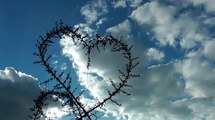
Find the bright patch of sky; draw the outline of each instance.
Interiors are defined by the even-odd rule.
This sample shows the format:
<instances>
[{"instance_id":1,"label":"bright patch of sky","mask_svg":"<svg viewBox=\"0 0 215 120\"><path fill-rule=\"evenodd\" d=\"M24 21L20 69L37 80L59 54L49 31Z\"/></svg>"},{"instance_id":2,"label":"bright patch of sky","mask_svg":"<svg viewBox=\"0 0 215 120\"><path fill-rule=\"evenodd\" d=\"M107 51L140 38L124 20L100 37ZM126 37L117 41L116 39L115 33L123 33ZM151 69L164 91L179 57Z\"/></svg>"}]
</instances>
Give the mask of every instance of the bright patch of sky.
<instances>
[{"instance_id":1,"label":"bright patch of sky","mask_svg":"<svg viewBox=\"0 0 215 120\"><path fill-rule=\"evenodd\" d=\"M0 119L22 120L26 118L29 106L33 105L33 99L37 96L40 89L37 83L50 77L41 66L32 63L36 59L32 54L36 49L35 44L40 35L43 35L54 26L55 22L61 20L74 27L81 26L80 32L92 35L97 32L101 35L109 34L110 33L116 37L124 39L129 45L134 45L133 50L134 56L138 56L140 64L134 71L142 76L133 80L128 83L134 87L127 90L132 96L119 95L114 97L123 105L120 107L110 103L105 104L106 111L102 120L108 119L142 120L215 120L215 69L214 65L215 57L215 39L214 35L215 27L215 4L214 0L116 0L96 0L92 1L70 0L58 1L60 0L19 0L15 1L9 0L1 0L0 3L0 72ZM71 70L77 85L79 83L90 91L82 97L82 102L93 103L92 98L104 99L108 94L107 89L112 89L106 80L110 78L115 82L118 82L117 75L117 70L122 67L123 59L117 54L106 51L102 54L96 52L92 53L92 66L90 70L86 71L86 60L85 51L71 43L71 38L66 37L50 48L55 59L52 64L56 69L63 70ZM69 119L60 117L66 114L59 106L50 106L50 109L47 108L47 113L52 116L57 116L57 119ZM60 114L51 113L56 111Z\"/></svg>"}]
</instances>

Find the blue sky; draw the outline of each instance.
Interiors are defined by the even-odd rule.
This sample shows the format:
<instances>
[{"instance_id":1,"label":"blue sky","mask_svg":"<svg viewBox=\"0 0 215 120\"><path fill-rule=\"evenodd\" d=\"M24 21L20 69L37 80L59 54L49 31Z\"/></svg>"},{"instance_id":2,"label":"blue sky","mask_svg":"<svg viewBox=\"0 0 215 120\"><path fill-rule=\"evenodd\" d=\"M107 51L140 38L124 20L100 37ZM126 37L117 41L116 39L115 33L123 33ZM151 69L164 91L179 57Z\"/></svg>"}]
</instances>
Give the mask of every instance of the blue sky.
<instances>
[{"instance_id":1,"label":"blue sky","mask_svg":"<svg viewBox=\"0 0 215 120\"><path fill-rule=\"evenodd\" d=\"M61 0L39 0L35 1L31 0L21 0L17 1L7 0L0 0L0 83L0 105L5 109L0 108L0 119L1 119L22 120L28 112L26 108L32 105L32 100L37 95L40 88L37 83L48 78L48 75L40 65L31 64L37 59L32 54L36 49L35 44L40 35L43 35L54 26L56 21L62 20L66 24L76 27L81 26L80 33L92 35L96 33L103 35L110 33L116 37L121 37L129 44L134 45L133 54L139 57L140 64L134 72L141 74L140 78L132 80L128 83L135 87L127 90L133 95L129 97L121 95L114 97L122 104L121 108L110 103L105 106L107 110L105 113L107 117L101 119L144 120L204 120L214 120L215 116L213 113L215 109L215 69L214 65L215 57L214 53L215 47L215 39L214 35L215 21L215 4L214 0L112 0ZM89 90L89 95L93 98L103 99L107 94L106 89L112 89L110 85L106 80L110 78L117 83L117 70L122 67L122 58L106 51L102 54L93 53L92 64L91 69L86 71L86 58L84 51L71 43L70 38L66 37L52 47L51 52L58 52L55 56L56 60L52 64L59 69L67 69L72 70L73 76L79 83ZM82 102L87 103L93 103L94 101L83 95ZM15 105L17 109L12 110Z\"/></svg>"},{"instance_id":2,"label":"blue sky","mask_svg":"<svg viewBox=\"0 0 215 120\"><path fill-rule=\"evenodd\" d=\"M11 66L22 71L31 72L28 74L38 75L38 71L36 69L42 68L37 65L32 64L36 57L32 56L32 52L36 50L35 47L35 42L39 37L39 35L43 35L50 29L54 26L55 22L61 19L67 23L69 23L72 25L84 20L80 16L79 9L84 3L77 0L72 1L68 0L63 2L53 1L43 1L43 0L35 2L35 1L24 0L18 1L7 1L3 0L0 5L1 7L1 13L0 11L1 17L0 23L1 29L0 27L1 35L1 53L3 59L1 59L1 64L0 66L2 70L7 66Z\"/></svg>"}]
</instances>

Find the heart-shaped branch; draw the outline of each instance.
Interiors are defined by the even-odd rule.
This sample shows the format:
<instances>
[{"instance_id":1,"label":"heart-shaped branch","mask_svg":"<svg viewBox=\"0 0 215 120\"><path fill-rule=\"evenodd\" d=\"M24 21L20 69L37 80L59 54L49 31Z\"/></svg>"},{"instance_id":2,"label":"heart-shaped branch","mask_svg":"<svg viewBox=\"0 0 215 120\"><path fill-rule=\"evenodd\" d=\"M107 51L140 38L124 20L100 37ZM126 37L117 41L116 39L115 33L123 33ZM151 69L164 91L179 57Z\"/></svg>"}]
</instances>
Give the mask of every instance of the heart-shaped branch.
<instances>
[{"instance_id":1,"label":"heart-shaped branch","mask_svg":"<svg viewBox=\"0 0 215 120\"><path fill-rule=\"evenodd\" d=\"M41 92L40 96L35 100L35 106L31 109L33 112L33 116L30 116L30 118L36 120L40 118L41 116L45 116L43 109L45 101L47 101L48 97L49 97L51 101L52 97L50 96L56 96L60 99L64 101L62 106L69 106L72 113L71 117L78 120L87 119L91 120L93 118L99 118L96 114L96 108L103 108L107 101L111 101L117 105L122 105L118 102L112 98L118 94L122 93L126 95L131 95L124 90L122 90L126 87L132 87L127 83L130 79L135 77L139 77L139 75L132 74L132 70L140 63L135 61L139 58L137 57L133 57L131 52L132 46L128 46L125 42L112 36L113 35L108 35L104 37L98 35L92 40L86 40L87 36L77 32L80 28L73 29L71 26L65 25L61 22L56 24L56 26L43 37L40 37L39 42L38 40L36 46L39 51L32 53L40 59L33 63L38 63L45 67L46 71L51 75L50 79L43 82L40 84L46 85L51 82L55 81L56 83L53 89L46 88L45 90ZM87 108L84 104L80 102L80 97L84 91L82 91L77 95L75 94L78 87L71 90L72 77L71 77L69 72L64 79L62 76L66 76L64 72L59 73L59 71L56 71L50 64L50 60L53 56L47 54L48 47L54 43L54 38L61 39L64 35L72 38L73 42L75 45L79 44L83 44L83 49L87 49L87 69L91 68L90 67L91 59L91 54L92 50L96 48L100 53L100 49L106 49L107 45L111 46L111 52L121 52L126 61L126 68L123 73L122 70L119 70L119 75L118 77L120 81L117 85L114 81L110 80L110 82L114 89L111 91L107 89L108 95L106 98L101 101L97 101L97 103L89 108Z\"/></svg>"}]
</instances>

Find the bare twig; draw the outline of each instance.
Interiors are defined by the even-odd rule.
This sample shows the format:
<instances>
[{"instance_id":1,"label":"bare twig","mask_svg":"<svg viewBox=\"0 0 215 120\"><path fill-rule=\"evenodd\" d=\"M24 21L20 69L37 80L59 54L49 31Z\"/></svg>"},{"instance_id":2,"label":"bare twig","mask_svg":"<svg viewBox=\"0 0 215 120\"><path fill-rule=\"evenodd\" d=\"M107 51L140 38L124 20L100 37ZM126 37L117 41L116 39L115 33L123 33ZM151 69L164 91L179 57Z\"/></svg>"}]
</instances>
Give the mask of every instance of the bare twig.
<instances>
[{"instance_id":1,"label":"bare twig","mask_svg":"<svg viewBox=\"0 0 215 120\"><path fill-rule=\"evenodd\" d=\"M51 78L41 83L42 84L47 84L53 81L57 82L54 88L50 90L48 88L44 91L41 92L41 93L35 101L35 106L31 109L34 115L29 117L31 119L36 120L45 115L43 110L44 104L47 99L52 100L52 95L56 96L60 99L64 100L63 106L64 104L70 107L72 112L72 116L74 119L81 120L86 119L90 120L93 118L99 118L96 114L96 109L99 108L103 109L104 104L108 101L111 101L117 105L122 105L118 102L112 98L118 94L122 93L126 95L131 95L122 89L126 87L132 87L128 83L129 79L140 76L132 73L133 68L134 68L140 63L134 61L138 59L138 57L133 57L131 50L132 46L129 46L120 39L115 38L111 35L109 35L102 37L97 34L95 40L85 40L87 35L84 36L77 31L81 28L74 29L67 25L65 25L61 22L55 24L57 25L43 37L41 36L39 42L38 40L36 46L38 51L33 53L33 55L37 56L39 60L33 63L40 64L45 67L46 71L51 75ZM114 88L113 91L108 90L108 96L101 101L99 101L94 105L87 109L79 100L80 96L82 95L84 91L82 91L77 95L75 95L75 91L80 87L76 87L72 91L71 88L72 79L69 73L66 75L66 79L63 80L62 76L66 73L60 72L51 67L50 63L51 55L47 55L48 47L55 42L54 41L53 38L61 39L63 35L71 37L75 45L79 44L83 44L83 49L87 49L87 68L90 68L91 59L91 55L92 49L96 49L100 52L100 48L106 49L107 45L112 46L111 51L114 52L121 52L126 61L126 68L123 73L122 70L119 70L119 77L120 82L117 84L110 79L111 84Z\"/></svg>"}]
</instances>

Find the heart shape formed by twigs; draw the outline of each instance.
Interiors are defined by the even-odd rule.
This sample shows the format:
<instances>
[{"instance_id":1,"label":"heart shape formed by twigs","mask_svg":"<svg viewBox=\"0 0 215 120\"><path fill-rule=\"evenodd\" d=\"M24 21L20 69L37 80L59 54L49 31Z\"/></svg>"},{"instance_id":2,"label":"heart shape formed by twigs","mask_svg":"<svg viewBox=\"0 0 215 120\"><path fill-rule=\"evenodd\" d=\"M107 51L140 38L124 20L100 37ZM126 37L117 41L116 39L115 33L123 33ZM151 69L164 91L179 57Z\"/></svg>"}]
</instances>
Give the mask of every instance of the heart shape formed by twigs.
<instances>
[{"instance_id":1,"label":"heart shape formed by twigs","mask_svg":"<svg viewBox=\"0 0 215 120\"><path fill-rule=\"evenodd\" d=\"M55 24L57 25L51 30L43 37L41 36L36 45L38 52L32 53L40 59L33 63L38 63L45 67L46 71L51 75L51 78L41 83L45 85L55 80L56 84L53 89L47 89L41 92L41 93L35 101L35 106L31 109L33 112L33 116L28 117L35 120L38 119L42 116L46 117L44 113L43 108L46 104L45 105L45 101L49 100L53 100L53 96L58 96L54 98L57 98L63 100L62 106L69 106L71 113L73 118L78 120L87 119L91 120L93 117L97 118L96 111L97 108L102 108L107 101L111 101L117 105L122 105L116 101L112 98L118 94L122 93L126 95L131 95L122 89L126 87L132 87L128 83L129 79L140 76L132 73L132 70L140 63L134 61L138 59L138 57L133 57L131 50L132 46L128 46L125 42L110 35L103 37L96 35L93 40L86 40L87 35L84 36L80 33L78 33L79 28L74 29L70 26L62 24L64 22L60 22ZM113 86L113 90L111 91L108 90L108 96L101 101L97 100L97 103L89 108L87 108L79 101L80 97L83 93L83 91L76 95L74 94L77 88L71 88L71 84L72 80L70 73L65 75L64 71L60 73L50 66L50 61L51 55L47 55L48 47L54 42L53 38L61 39L64 35L72 38L74 45L81 44L83 45L83 49L87 50L86 57L87 55L87 69L91 68L90 67L91 59L91 53L93 49L97 49L100 53L100 48L106 49L107 45L111 46L111 52L120 52L123 56L126 61L126 70L119 70L119 75L118 77L120 81L118 84L115 84L114 81L110 80L111 85ZM64 78L61 76L67 76Z\"/></svg>"}]
</instances>

